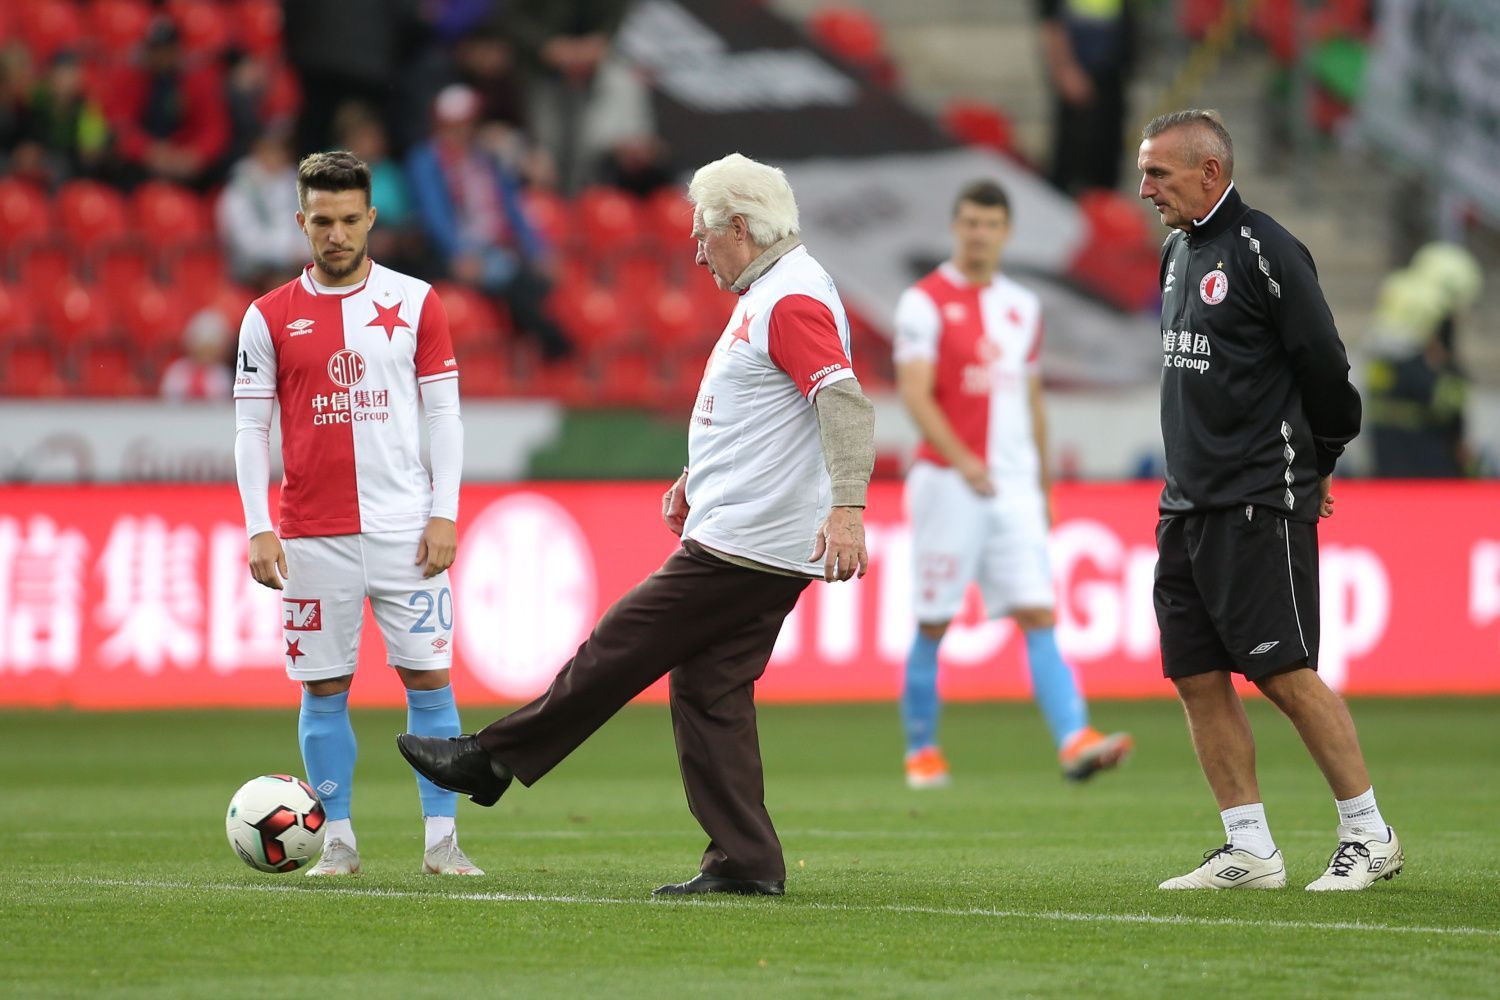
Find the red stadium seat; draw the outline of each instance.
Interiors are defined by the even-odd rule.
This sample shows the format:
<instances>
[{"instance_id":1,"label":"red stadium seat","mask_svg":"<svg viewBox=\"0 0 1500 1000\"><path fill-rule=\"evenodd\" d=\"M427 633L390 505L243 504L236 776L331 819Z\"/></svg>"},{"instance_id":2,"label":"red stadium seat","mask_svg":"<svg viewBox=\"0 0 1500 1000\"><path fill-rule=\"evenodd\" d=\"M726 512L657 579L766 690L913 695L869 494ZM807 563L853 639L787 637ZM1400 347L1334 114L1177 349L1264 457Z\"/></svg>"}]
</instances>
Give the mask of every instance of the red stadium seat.
<instances>
[{"instance_id":1,"label":"red stadium seat","mask_svg":"<svg viewBox=\"0 0 1500 1000\"><path fill-rule=\"evenodd\" d=\"M1010 121L999 109L979 101L957 99L948 103L942 114L942 126L956 138L968 145L989 148L1011 155L1016 151L1013 127Z\"/></svg>"},{"instance_id":2,"label":"red stadium seat","mask_svg":"<svg viewBox=\"0 0 1500 1000\"><path fill-rule=\"evenodd\" d=\"M451 282L444 282L434 287L447 313L455 349L461 357L466 357L470 350L491 347L501 343L506 325L498 308L483 294L467 286Z\"/></svg>"},{"instance_id":3,"label":"red stadium seat","mask_svg":"<svg viewBox=\"0 0 1500 1000\"><path fill-rule=\"evenodd\" d=\"M673 252L690 253L692 249L693 204L676 189L664 189L655 193L647 200L645 208L645 226L659 242L670 258Z\"/></svg>"},{"instance_id":4,"label":"red stadium seat","mask_svg":"<svg viewBox=\"0 0 1500 1000\"><path fill-rule=\"evenodd\" d=\"M129 230L128 213L125 199L117 190L95 181L85 180L73 180L62 186L55 199L55 209L60 232L70 248L85 252L92 252L104 244L121 239Z\"/></svg>"},{"instance_id":5,"label":"red stadium seat","mask_svg":"<svg viewBox=\"0 0 1500 1000\"><path fill-rule=\"evenodd\" d=\"M662 292L655 298L645 324L653 342L667 348L698 346L706 356L718 331L711 322L705 320L692 297L682 290L669 289Z\"/></svg>"},{"instance_id":6,"label":"red stadium seat","mask_svg":"<svg viewBox=\"0 0 1500 1000\"><path fill-rule=\"evenodd\" d=\"M50 345L35 343L17 346L4 356L0 379L0 397L55 398L66 395L67 386L60 374L56 351Z\"/></svg>"},{"instance_id":7,"label":"red stadium seat","mask_svg":"<svg viewBox=\"0 0 1500 1000\"><path fill-rule=\"evenodd\" d=\"M75 388L83 395L96 398L111 398L147 395L148 388L134 369L134 361L129 350L119 345L97 345L81 351L75 363Z\"/></svg>"},{"instance_id":8,"label":"red stadium seat","mask_svg":"<svg viewBox=\"0 0 1500 1000\"><path fill-rule=\"evenodd\" d=\"M887 53L883 29L879 21L871 14L858 8L827 8L812 15L807 24L815 40L827 50L844 61L864 71L877 82L889 86L896 82L895 68Z\"/></svg>"},{"instance_id":9,"label":"red stadium seat","mask_svg":"<svg viewBox=\"0 0 1500 1000\"><path fill-rule=\"evenodd\" d=\"M0 245L10 250L27 242L44 239L52 235L54 223L52 207L45 192L37 186L14 179L0 178Z\"/></svg>"},{"instance_id":10,"label":"red stadium seat","mask_svg":"<svg viewBox=\"0 0 1500 1000\"><path fill-rule=\"evenodd\" d=\"M626 301L628 308L632 308L637 316L644 314L668 283L663 259L656 252L636 252L628 255L616 261L612 270L612 285Z\"/></svg>"},{"instance_id":11,"label":"red stadium seat","mask_svg":"<svg viewBox=\"0 0 1500 1000\"><path fill-rule=\"evenodd\" d=\"M146 283L134 289L133 294L112 303L126 335L142 354L159 357L179 350L182 343L182 336L188 320L196 308L185 303L169 289L152 283Z\"/></svg>"},{"instance_id":12,"label":"red stadium seat","mask_svg":"<svg viewBox=\"0 0 1500 1000\"><path fill-rule=\"evenodd\" d=\"M583 241L590 256L599 259L631 247L641 239L643 230L638 202L632 197L616 189L605 187L593 187L580 192L574 200L572 213L573 229L576 236Z\"/></svg>"},{"instance_id":13,"label":"red stadium seat","mask_svg":"<svg viewBox=\"0 0 1500 1000\"><path fill-rule=\"evenodd\" d=\"M569 242L570 232L569 212L567 202L556 192L530 188L524 195L523 202L527 218L547 242L555 248L561 248Z\"/></svg>"},{"instance_id":14,"label":"red stadium seat","mask_svg":"<svg viewBox=\"0 0 1500 1000\"><path fill-rule=\"evenodd\" d=\"M213 237L215 230L215 220L212 206L184 187L161 181L148 181L137 188L130 198L138 235L153 247L159 249Z\"/></svg>"},{"instance_id":15,"label":"red stadium seat","mask_svg":"<svg viewBox=\"0 0 1500 1000\"><path fill-rule=\"evenodd\" d=\"M618 295L602 285L591 284L579 287L560 287L554 290L550 303L553 313L575 343L584 349L622 339L628 328L626 312Z\"/></svg>"},{"instance_id":16,"label":"red stadium seat","mask_svg":"<svg viewBox=\"0 0 1500 1000\"><path fill-rule=\"evenodd\" d=\"M105 59L116 61L128 58L144 38L152 17L151 5L145 0L94 0L89 9L89 30L98 53Z\"/></svg>"},{"instance_id":17,"label":"red stadium seat","mask_svg":"<svg viewBox=\"0 0 1500 1000\"><path fill-rule=\"evenodd\" d=\"M168 12L178 31L183 52L189 55L216 56L226 48L230 41L233 25L224 6L212 0L169 0Z\"/></svg>"},{"instance_id":18,"label":"red stadium seat","mask_svg":"<svg viewBox=\"0 0 1500 1000\"><path fill-rule=\"evenodd\" d=\"M23 288L0 285L0 345L11 344L30 339L36 334L35 321L35 310L31 299Z\"/></svg>"},{"instance_id":19,"label":"red stadium seat","mask_svg":"<svg viewBox=\"0 0 1500 1000\"><path fill-rule=\"evenodd\" d=\"M27 0L19 5L17 29L36 64L44 64L60 51L79 48L84 38L83 22L77 6L70 0Z\"/></svg>"},{"instance_id":20,"label":"red stadium seat","mask_svg":"<svg viewBox=\"0 0 1500 1000\"><path fill-rule=\"evenodd\" d=\"M501 397L515 394L517 388L511 376L511 367L497 350L492 347L485 349L475 347L466 352L460 351L458 355L461 388L465 397Z\"/></svg>"},{"instance_id":21,"label":"red stadium seat","mask_svg":"<svg viewBox=\"0 0 1500 1000\"><path fill-rule=\"evenodd\" d=\"M60 295L66 285L74 280L77 255L69 248L59 243L37 245L21 251L16 268L17 280L39 301Z\"/></svg>"},{"instance_id":22,"label":"red stadium seat","mask_svg":"<svg viewBox=\"0 0 1500 1000\"><path fill-rule=\"evenodd\" d=\"M278 54L282 47L283 18L281 4L275 0L239 0L233 5L232 18L234 23L236 44L253 54L267 56Z\"/></svg>"},{"instance_id":23,"label":"red stadium seat","mask_svg":"<svg viewBox=\"0 0 1500 1000\"><path fill-rule=\"evenodd\" d=\"M174 294L191 309L200 308L212 301L227 279L222 248L214 242L198 242L178 247L165 258L164 267L168 285Z\"/></svg>"},{"instance_id":24,"label":"red stadium seat","mask_svg":"<svg viewBox=\"0 0 1500 1000\"><path fill-rule=\"evenodd\" d=\"M69 280L60 287L56 295L43 302L43 319L52 339L65 346L107 340L114 334L114 321L110 307L104 298L74 280Z\"/></svg>"},{"instance_id":25,"label":"red stadium seat","mask_svg":"<svg viewBox=\"0 0 1500 1000\"><path fill-rule=\"evenodd\" d=\"M1089 230L1089 243L1091 247L1126 247L1138 245L1155 245L1151 232L1139 201L1106 189L1083 191L1077 198L1078 208L1085 220Z\"/></svg>"},{"instance_id":26,"label":"red stadium seat","mask_svg":"<svg viewBox=\"0 0 1500 1000\"><path fill-rule=\"evenodd\" d=\"M104 249L96 259L93 270L94 283L110 301L120 301L142 285L152 280L152 257L141 244L122 243Z\"/></svg>"}]
</instances>

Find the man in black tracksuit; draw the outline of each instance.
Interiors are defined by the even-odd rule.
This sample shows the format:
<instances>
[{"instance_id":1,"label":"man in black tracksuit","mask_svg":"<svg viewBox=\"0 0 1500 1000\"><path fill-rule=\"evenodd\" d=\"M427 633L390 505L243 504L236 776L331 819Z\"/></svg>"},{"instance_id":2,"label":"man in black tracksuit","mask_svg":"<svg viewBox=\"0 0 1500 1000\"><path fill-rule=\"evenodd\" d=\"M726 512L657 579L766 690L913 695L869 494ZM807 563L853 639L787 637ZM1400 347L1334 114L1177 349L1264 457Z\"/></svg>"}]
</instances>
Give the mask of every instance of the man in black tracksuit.
<instances>
[{"instance_id":1,"label":"man in black tracksuit","mask_svg":"<svg viewBox=\"0 0 1500 1000\"><path fill-rule=\"evenodd\" d=\"M1164 668L1183 701L1198 758L1220 807L1228 841L1193 871L1161 883L1163 889L1279 888L1287 884L1284 863L1270 832L1256 782L1253 736L1230 674L1247 677L1290 718L1334 793L1339 814L1338 845L1324 874L1306 887L1310 890L1362 889L1399 871L1404 859L1397 837L1380 816L1352 721L1344 703L1316 674L1318 635L1317 521L1332 514L1331 476L1338 458L1360 428L1360 398L1348 379L1349 364L1306 248L1270 217L1246 206L1233 186L1233 144L1217 113L1193 110L1161 116L1146 126L1140 151L1141 197L1151 200L1171 233L1162 251L1162 427L1167 463L1157 536L1159 553L1154 593Z\"/></svg>"}]
</instances>

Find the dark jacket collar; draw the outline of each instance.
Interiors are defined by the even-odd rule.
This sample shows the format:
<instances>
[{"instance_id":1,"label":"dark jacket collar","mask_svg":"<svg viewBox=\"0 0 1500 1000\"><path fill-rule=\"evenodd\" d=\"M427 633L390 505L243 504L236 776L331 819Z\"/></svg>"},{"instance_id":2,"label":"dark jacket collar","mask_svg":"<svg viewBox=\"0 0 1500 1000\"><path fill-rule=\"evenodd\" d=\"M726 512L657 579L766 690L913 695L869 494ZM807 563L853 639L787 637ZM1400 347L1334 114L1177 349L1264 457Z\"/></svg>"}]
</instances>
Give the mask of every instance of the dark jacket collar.
<instances>
[{"instance_id":1,"label":"dark jacket collar","mask_svg":"<svg viewBox=\"0 0 1500 1000\"><path fill-rule=\"evenodd\" d=\"M1190 244L1200 245L1214 239L1231 228L1245 211L1245 205L1232 181L1221 200L1206 220L1200 224L1195 223L1188 235Z\"/></svg>"}]
</instances>

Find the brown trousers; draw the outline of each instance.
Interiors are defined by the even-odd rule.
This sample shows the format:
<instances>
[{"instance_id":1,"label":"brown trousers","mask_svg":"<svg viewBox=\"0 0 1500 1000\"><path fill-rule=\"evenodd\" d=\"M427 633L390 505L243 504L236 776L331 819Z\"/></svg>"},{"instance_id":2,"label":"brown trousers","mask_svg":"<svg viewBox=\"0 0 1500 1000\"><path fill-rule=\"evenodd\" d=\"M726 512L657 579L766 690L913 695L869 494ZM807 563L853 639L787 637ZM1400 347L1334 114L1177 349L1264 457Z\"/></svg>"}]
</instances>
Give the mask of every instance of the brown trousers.
<instances>
[{"instance_id":1,"label":"brown trousers","mask_svg":"<svg viewBox=\"0 0 1500 1000\"><path fill-rule=\"evenodd\" d=\"M480 744L528 786L551 770L630 700L669 671L674 737L689 808L711 840L700 864L703 872L735 878L777 880L786 877L781 847L766 806L753 696L754 684L765 669L782 623L810 581L728 564L689 539L655 572L611 606L542 696L480 732Z\"/></svg>"}]
</instances>

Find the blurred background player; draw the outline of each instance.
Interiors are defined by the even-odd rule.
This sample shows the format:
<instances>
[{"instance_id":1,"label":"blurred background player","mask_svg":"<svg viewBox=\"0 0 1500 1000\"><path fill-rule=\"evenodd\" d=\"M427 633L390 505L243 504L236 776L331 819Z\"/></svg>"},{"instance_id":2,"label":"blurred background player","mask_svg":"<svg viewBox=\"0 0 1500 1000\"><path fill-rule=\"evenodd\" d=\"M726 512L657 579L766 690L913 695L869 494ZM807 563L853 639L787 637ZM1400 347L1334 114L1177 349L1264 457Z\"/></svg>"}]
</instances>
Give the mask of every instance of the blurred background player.
<instances>
[{"instance_id":1,"label":"blurred background player","mask_svg":"<svg viewBox=\"0 0 1500 1000\"><path fill-rule=\"evenodd\" d=\"M1003 188L990 180L976 180L961 190L952 209L953 256L901 296L895 319L895 356L898 390L923 439L907 480L907 503L913 531L914 611L919 626L908 656L901 708L907 743L906 778L913 789L945 785L950 773L937 743L939 646L971 583L978 583L989 615L1010 616L1024 633L1034 693L1051 732L1065 776L1076 781L1118 764L1133 747L1129 734L1104 735L1091 727L1074 671L1062 658L1056 641L1053 585L1046 545L1051 512L1039 354L1043 323L1038 296L999 273L1000 259L1010 232L1009 200Z\"/></svg>"},{"instance_id":2,"label":"blurred background player","mask_svg":"<svg viewBox=\"0 0 1500 1000\"><path fill-rule=\"evenodd\" d=\"M160 392L162 399L176 402L195 400L228 400L232 393L232 376L228 363L233 334L230 320L217 307L207 307L194 314L187 324L183 337L185 353L167 366L162 373Z\"/></svg>"},{"instance_id":3,"label":"blurred background player","mask_svg":"<svg viewBox=\"0 0 1500 1000\"><path fill-rule=\"evenodd\" d=\"M367 597L384 637L388 660L407 689L408 730L434 736L457 736L460 721L448 679L452 653L453 603L447 572L456 554L456 520L463 447L456 364L443 304L428 284L373 263L367 256L368 233L375 220L369 170L356 156L344 151L313 154L302 161L296 178L300 222L314 259L299 277L254 301L243 320L235 383L237 476L250 538L249 565L256 582L282 591L286 671L304 687L298 733L308 778L322 799L329 818L322 857L309 876L351 875L361 871L350 808L356 745L347 705ZM434 874L482 875L458 847L454 825L456 796L417 778L426 831L423 871ZM269 428L274 403L280 403L284 469L278 535L268 510ZM427 418L432 474L423 467L419 454L418 398Z\"/></svg>"}]
</instances>

